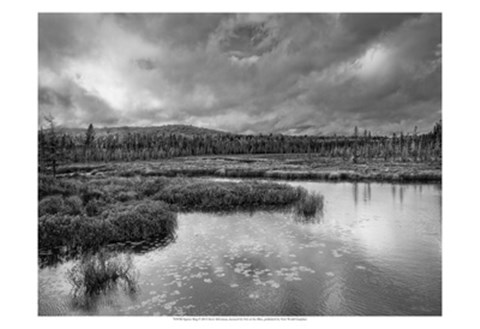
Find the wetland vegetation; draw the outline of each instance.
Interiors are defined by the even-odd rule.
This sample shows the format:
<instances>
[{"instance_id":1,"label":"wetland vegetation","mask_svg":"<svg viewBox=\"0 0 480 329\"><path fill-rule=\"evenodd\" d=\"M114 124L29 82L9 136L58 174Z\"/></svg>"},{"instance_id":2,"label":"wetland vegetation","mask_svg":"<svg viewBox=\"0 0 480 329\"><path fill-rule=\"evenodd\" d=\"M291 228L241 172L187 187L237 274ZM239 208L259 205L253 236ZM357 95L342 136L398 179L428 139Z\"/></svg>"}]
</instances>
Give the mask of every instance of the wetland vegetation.
<instances>
[{"instance_id":1,"label":"wetland vegetation","mask_svg":"<svg viewBox=\"0 0 480 329\"><path fill-rule=\"evenodd\" d=\"M79 254L86 251L95 250L111 243L139 241L151 239L173 239L175 234L177 212L200 211L206 212L247 211L263 209L287 209L300 207L309 214L323 205L322 199L317 196L311 199L305 189L277 183L252 181L237 182L215 181L206 179L190 178L145 177L139 176L130 177L76 178L56 178L40 176L39 183L39 223L38 234L40 251L46 254L63 250L70 254Z\"/></svg>"},{"instance_id":2,"label":"wetland vegetation","mask_svg":"<svg viewBox=\"0 0 480 329\"><path fill-rule=\"evenodd\" d=\"M129 254L118 254L102 250L94 254L85 254L68 272L68 279L73 287L73 294L77 302L83 302L90 297L103 293L116 288L120 285L130 293L134 293L137 289L137 274L132 264L131 258Z\"/></svg>"},{"instance_id":3,"label":"wetland vegetation","mask_svg":"<svg viewBox=\"0 0 480 329\"><path fill-rule=\"evenodd\" d=\"M39 131L39 172L64 175L110 173L126 177L138 175L147 176L205 176L284 179L305 179L343 181L433 182L441 182L441 159L442 129L441 122L437 123L430 132L420 134L415 130L411 133L402 133L389 136L372 136L367 130L361 135L356 127L352 136L295 136L273 135L239 135L181 125L143 128L130 127L95 130L92 124L86 131L57 128L51 120L48 127Z\"/></svg>"}]
</instances>

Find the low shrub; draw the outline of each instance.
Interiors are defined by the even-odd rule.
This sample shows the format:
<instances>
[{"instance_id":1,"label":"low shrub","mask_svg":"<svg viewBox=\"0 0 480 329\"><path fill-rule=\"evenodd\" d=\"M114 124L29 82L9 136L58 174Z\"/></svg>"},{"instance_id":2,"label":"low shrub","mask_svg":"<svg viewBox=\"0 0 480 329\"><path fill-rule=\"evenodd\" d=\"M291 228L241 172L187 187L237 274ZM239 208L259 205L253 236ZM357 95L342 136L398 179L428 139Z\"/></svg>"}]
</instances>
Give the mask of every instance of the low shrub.
<instances>
[{"instance_id":1,"label":"low shrub","mask_svg":"<svg viewBox=\"0 0 480 329\"><path fill-rule=\"evenodd\" d=\"M84 209L82 200L78 195L74 195L74 196L67 197L64 201L64 205L65 211L67 214L74 215L78 215L82 214Z\"/></svg>"},{"instance_id":2,"label":"low shrub","mask_svg":"<svg viewBox=\"0 0 480 329\"><path fill-rule=\"evenodd\" d=\"M39 216L44 216L42 215L48 214L52 215L54 214L61 213L62 212L64 208L64 204L63 197L59 195L52 195L54 196L49 196L44 198L40 201L39 202L38 208Z\"/></svg>"},{"instance_id":3,"label":"low shrub","mask_svg":"<svg viewBox=\"0 0 480 329\"><path fill-rule=\"evenodd\" d=\"M104 209L105 211L106 204L104 201L97 199L90 199L85 206L85 209L87 216L91 217L93 216L97 216L103 212Z\"/></svg>"},{"instance_id":4,"label":"low shrub","mask_svg":"<svg viewBox=\"0 0 480 329\"><path fill-rule=\"evenodd\" d=\"M168 185L169 185L172 180L164 177L160 177L152 180L151 179L147 179L142 182L142 184L140 184L138 189L141 195L148 197L152 196L159 192L162 189Z\"/></svg>"},{"instance_id":5,"label":"low shrub","mask_svg":"<svg viewBox=\"0 0 480 329\"><path fill-rule=\"evenodd\" d=\"M108 233L108 228L105 220L87 217L80 215L75 216L62 214L56 214L54 215L47 215L40 217L38 231L39 249L44 250L57 250L64 247L70 250L95 248L106 242L106 236Z\"/></svg>"},{"instance_id":6,"label":"low shrub","mask_svg":"<svg viewBox=\"0 0 480 329\"><path fill-rule=\"evenodd\" d=\"M60 195L55 195L51 196L48 196L39 201L38 210L39 216L48 215L60 214L71 215L79 215L83 213L83 206L82 201L79 196L76 195L65 198Z\"/></svg>"},{"instance_id":7,"label":"low shrub","mask_svg":"<svg viewBox=\"0 0 480 329\"><path fill-rule=\"evenodd\" d=\"M95 189L91 188L87 186L83 188L82 187L81 196L83 202L86 206L91 200L97 200L101 199L104 200L105 196L103 192L97 189Z\"/></svg>"},{"instance_id":8,"label":"low shrub","mask_svg":"<svg viewBox=\"0 0 480 329\"><path fill-rule=\"evenodd\" d=\"M97 217L88 217L84 215L50 214L43 215L39 219L38 237L40 250L57 250L64 247L70 252L90 250L95 250L103 246L114 242L137 241L152 238L172 238L177 227L176 214L171 211L168 206L160 202L149 202L145 203L107 210Z\"/></svg>"},{"instance_id":9,"label":"low shrub","mask_svg":"<svg viewBox=\"0 0 480 329\"><path fill-rule=\"evenodd\" d=\"M116 200L123 202L124 202L136 199L138 195L137 194L135 191L128 191L124 192L121 192L116 196Z\"/></svg>"},{"instance_id":10,"label":"low shrub","mask_svg":"<svg viewBox=\"0 0 480 329\"><path fill-rule=\"evenodd\" d=\"M80 189L82 185L78 180L67 180L56 178L54 178L51 176L40 174L38 181L38 199L40 200L48 196L55 195L69 196L73 195L78 194Z\"/></svg>"},{"instance_id":11,"label":"low shrub","mask_svg":"<svg viewBox=\"0 0 480 329\"><path fill-rule=\"evenodd\" d=\"M172 237L177 227L176 214L170 211L169 206L161 202L148 202L121 209L118 211L114 211L108 215L107 219L112 229L112 239L118 241L134 241L143 240L155 237L160 234L163 238L168 236Z\"/></svg>"}]
</instances>

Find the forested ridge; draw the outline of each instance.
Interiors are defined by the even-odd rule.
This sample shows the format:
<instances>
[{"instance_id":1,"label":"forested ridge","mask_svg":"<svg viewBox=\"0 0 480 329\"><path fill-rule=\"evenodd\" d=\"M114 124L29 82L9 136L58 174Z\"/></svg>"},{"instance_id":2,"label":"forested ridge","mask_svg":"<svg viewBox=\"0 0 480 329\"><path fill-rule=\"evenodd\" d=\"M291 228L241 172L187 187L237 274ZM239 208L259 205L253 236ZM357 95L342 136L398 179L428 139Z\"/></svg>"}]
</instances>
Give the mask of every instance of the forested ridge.
<instances>
[{"instance_id":1,"label":"forested ridge","mask_svg":"<svg viewBox=\"0 0 480 329\"><path fill-rule=\"evenodd\" d=\"M103 130L101 134L97 134L92 124L82 133L73 133L63 132L55 127L52 119L45 128L41 128L38 133L38 149L40 171L47 168L54 169L58 165L64 163L154 160L182 156L290 153L300 153L315 154L326 157L340 157L347 161L357 162L380 158L386 161L424 162L441 160L442 137L441 122L436 123L431 132L422 134L413 133L407 134L402 133L389 136L374 136L365 129L361 134L356 126L350 136L296 136L267 134L249 135L233 134L193 127L185 126L170 126L166 133L164 129L128 129L107 131Z\"/></svg>"}]
</instances>

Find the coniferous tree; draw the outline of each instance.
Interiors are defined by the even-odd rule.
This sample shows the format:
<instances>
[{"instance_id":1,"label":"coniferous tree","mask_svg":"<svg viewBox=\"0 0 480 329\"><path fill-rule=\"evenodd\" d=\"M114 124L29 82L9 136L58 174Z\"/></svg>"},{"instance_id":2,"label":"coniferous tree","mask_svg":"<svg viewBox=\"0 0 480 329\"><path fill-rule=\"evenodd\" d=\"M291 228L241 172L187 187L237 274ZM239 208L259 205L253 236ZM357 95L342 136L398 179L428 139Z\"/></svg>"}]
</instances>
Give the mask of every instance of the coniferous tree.
<instances>
[{"instance_id":1,"label":"coniferous tree","mask_svg":"<svg viewBox=\"0 0 480 329\"><path fill-rule=\"evenodd\" d=\"M49 128L47 136L45 151L45 158L46 164L50 166L52 173L53 177L56 177L56 171L59 160L59 155L60 157L58 146L56 128L55 122L53 116L48 115L44 118L47 123Z\"/></svg>"},{"instance_id":2,"label":"coniferous tree","mask_svg":"<svg viewBox=\"0 0 480 329\"><path fill-rule=\"evenodd\" d=\"M357 163L358 159L357 149L358 147L358 128L359 127L355 126L354 131L354 135L353 152L353 162L356 163Z\"/></svg>"},{"instance_id":3,"label":"coniferous tree","mask_svg":"<svg viewBox=\"0 0 480 329\"><path fill-rule=\"evenodd\" d=\"M95 138L95 134L94 129L92 124L91 123L88 127L86 134L85 143L85 145L89 146L92 145Z\"/></svg>"},{"instance_id":4,"label":"coniferous tree","mask_svg":"<svg viewBox=\"0 0 480 329\"><path fill-rule=\"evenodd\" d=\"M95 136L93 125L90 123L86 132L84 146L84 157L86 161L88 161L90 157L90 153L92 153L88 151L91 150L92 147L94 142Z\"/></svg>"}]
</instances>

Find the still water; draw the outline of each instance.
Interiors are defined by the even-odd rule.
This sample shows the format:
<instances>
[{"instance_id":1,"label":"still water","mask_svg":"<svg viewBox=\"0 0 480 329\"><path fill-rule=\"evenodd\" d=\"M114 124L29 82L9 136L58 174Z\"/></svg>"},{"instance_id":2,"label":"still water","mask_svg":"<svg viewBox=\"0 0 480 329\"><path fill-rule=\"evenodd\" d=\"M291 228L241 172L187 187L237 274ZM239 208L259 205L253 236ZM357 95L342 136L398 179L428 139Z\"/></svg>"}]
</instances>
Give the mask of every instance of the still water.
<instances>
[{"instance_id":1,"label":"still water","mask_svg":"<svg viewBox=\"0 0 480 329\"><path fill-rule=\"evenodd\" d=\"M287 182L319 193L325 196L324 212L312 221L304 222L287 212L264 212L221 214L188 213L178 215L177 239L164 247L136 246L140 253L132 253L133 263L138 274L138 291L134 294L127 294L120 288L100 296L86 307L74 303L66 274L74 262L39 269L39 315L73 314L78 315L353 315L440 315L442 283L441 260L441 185L414 185L359 183Z\"/></svg>"}]
</instances>

